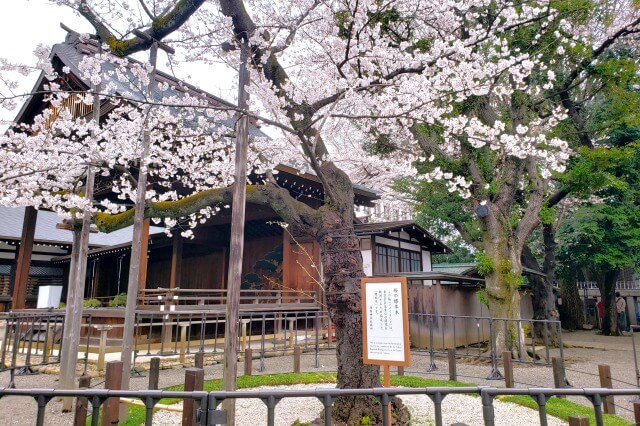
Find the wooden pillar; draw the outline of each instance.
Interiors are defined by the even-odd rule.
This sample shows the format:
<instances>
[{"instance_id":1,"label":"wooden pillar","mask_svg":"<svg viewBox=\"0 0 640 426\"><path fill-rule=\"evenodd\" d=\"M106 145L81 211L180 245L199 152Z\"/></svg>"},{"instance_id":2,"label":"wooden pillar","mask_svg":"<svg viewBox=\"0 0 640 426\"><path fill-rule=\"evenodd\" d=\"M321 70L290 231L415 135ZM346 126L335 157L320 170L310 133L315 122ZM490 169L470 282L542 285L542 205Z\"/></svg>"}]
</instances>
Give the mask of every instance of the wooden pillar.
<instances>
[{"instance_id":1,"label":"wooden pillar","mask_svg":"<svg viewBox=\"0 0 640 426\"><path fill-rule=\"evenodd\" d=\"M14 280L13 279L12 302L12 309L24 309L26 304L27 288L30 267L34 240L37 217L37 210L32 207L26 207L25 210L20 245L18 250Z\"/></svg>"},{"instance_id":2,"label":"wooden pillar","mask_svg":"<svg viewBox=\"0 0 640 426\"><path fill-rule=\"evenodd\" d=\"M512 355L510 351L504 351L502 355L503 359L504 369L505 388L514 388L514 375L513 368Z\"/></svg>"},{"instance_id":3,"label":"wooden pillar","mask_svg":"<svg viewBox=\"0 0 640 426\"><path fill-rule=\"evenodd\" d=\"M281 288L282 290L291 288L292 286L290 282L291 278L291 239L289 233L287 229L283 229L283 236L282 243L283 247L282 268L282 279Z\"/></svg>"},{"instance_id":4,"label":"wooden pillar","mask_svg":"<svg viewBox=\"0 0 640 426\"><path fill-rule=\"evenodd\" d=\"M182 264L183 242L183 238L179 235L174 235L173 238L172 252L170 268L170 275L169 288L175 288L181 286L181 268Z\"/></svg>"},{"instance_id":5,"label":"wooden pillar","mask_svg":"<svg viewBox=\"0 0 640 426\"><path fill-rule=\"evenodd\" d=\"M184 391L199 391L203 390L204 376L204 370L199 368L187 368L185 371L185 378ZM182 426L189 426L197 424L196 417L197 419L196 405L194 400L190 398L185 398L183 404Z\"/></svg>"},{"instance_id":6,"label":"wooden pillar","mask_svg":"<svg viewBox=\"0 0 640 426\"><path fill-rule=\"evenodd\" d=\"M143 223L141 241L141 249L140 264L138 286L138 290L142 290L146 288L147 273L148 261L148 246L149 234L150 220L149 218L145 218Z\"/></svg>"}]
</instances>

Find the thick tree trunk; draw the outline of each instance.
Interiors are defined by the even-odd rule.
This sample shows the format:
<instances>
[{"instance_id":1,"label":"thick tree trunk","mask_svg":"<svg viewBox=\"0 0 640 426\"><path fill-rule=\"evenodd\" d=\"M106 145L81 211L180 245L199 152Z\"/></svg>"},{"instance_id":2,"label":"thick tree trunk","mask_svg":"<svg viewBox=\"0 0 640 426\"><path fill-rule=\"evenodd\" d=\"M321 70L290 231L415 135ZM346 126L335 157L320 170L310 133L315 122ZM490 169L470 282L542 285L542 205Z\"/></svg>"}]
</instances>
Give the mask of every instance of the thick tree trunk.
<instances>
[{"instance_id":1,"label":"thick tree trunk","mask_svg":"<svg viewBox=\"0 0 640 426\"><path fill-rule=\"evenodd\" d=\"M560 307L560 318L562 322L562 327L567 330L574 330L581 329L585 322L584 313L584 308L583 303L580 297L576 281L572 279L573 280L560 280L560 294L563 303Z\"/></svg>"},{"instance_id":2,"label":"thick tree trunk","mask_svg":"<svg viewBox=\"0 0 640 426\"><path fill-rule=\"evenodd\" d=\"M554 230L551 225L545 225L543 230L544 240L544 272L540 267L538 262L528 246L525 246L522 255L522 262L524 266L538 272L546 274L543 276L533 275L528 277L532 285L532 295L533 319L538 320L559 320L559 313L556 307L555 298L553 292L553 284L555 281L555 247ZM534 323L534 336L544 342L546 333L546 340L551 344L557 344L558 340L558 331L556 327L552 326L544 327L543 323Z\"/></svg>"},{"instance_id":3,"label":"thick tree trunk","mask_svg":"<svg viewBox=\"0 0 640 426\"><path fill-rule=\"evenodd\" d=\"M336 352L338 371L338 388L371 388L380 386L380 375L379 366L363 364L362 354L363 349L361 312L360 281L364 274L359 242L354 230L353 190L349 178L332 163L323 165L324 176L334 188L332 202L320 208L321 214L321 226L316 237L320 245L327 304L329 314L336 328ZM333 419L341 424L351 425L359 424L365 416L373 420L372 424L380 424L381 407L374 398L339 398L333 406ZM395 401L395 406L404 412L395 418L408 417L405 407L401 408L399 401Z\"/></svg>"},{"instance_id":4,"label":"thick tree trunk","mask_svg":"<svg viewBox=\"0 0 640 426\"><path fill-rule=\"evenodd\" d=\"M613 270L595 274L594 273L599 288L604 305L605 316L602 319L602 334L615 336L621 334L621 330L619 330L617 322L616 297L615 294L616 290L615 286L619 275L619 270Z\"/></svg>"},{"instance_id":5,"label":"thick tree trunk","mask_svg":"<svg viewBox=\"0 0 640 426\"><path fill-rule=\"evenodd\" d=\"M495 350L499 353L509 350L517 357L525 357L526 353L524 349L524 335L522 329L516 321L508 321L521 319L520 304L520 294L518 288L522 281L522 273L521 254L514 244L510 244L505 238L501 243L487 249L486 253L491 260L493 267L492 272L485 275L486 291L491 317L498 320L494 320L494 328Z\"/></svg>"}]
</instances>

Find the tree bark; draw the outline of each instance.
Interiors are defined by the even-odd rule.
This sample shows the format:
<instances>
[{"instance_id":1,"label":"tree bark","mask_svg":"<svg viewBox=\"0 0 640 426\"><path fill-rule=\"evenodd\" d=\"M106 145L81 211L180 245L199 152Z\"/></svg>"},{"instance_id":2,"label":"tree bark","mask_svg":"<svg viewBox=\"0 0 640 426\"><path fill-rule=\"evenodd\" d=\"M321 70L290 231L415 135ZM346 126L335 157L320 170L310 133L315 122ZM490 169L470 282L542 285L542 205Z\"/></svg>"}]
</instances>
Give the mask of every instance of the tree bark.
<instances>
[{"instance_id":1,"label":"tree bark","mask_svg":"<svg viewBox=\"0 0 640 426\"><path fill-rule=\"evenodd\" d=\"M581 329L585 322L583 302L581 301L577 285L575 279L569 280L560 280L560 293L563 302L559 310L562 327L567 330L576 330Z\"/></svg>"},{"instance_id":2,"label":"tree bark","mask_svg":"<svg viewBox=\"0 0 640 426\"><path fill-rule=\"evenodd\" d=\"M617 321L616 298L615 294L616 290L616 283L619 276L619 270L617 269L594 274L597 282L604 305L605 316L602 319L602 334L613 336L621 335L621 331L618 327Z\"/></svg>"}]
</instances>

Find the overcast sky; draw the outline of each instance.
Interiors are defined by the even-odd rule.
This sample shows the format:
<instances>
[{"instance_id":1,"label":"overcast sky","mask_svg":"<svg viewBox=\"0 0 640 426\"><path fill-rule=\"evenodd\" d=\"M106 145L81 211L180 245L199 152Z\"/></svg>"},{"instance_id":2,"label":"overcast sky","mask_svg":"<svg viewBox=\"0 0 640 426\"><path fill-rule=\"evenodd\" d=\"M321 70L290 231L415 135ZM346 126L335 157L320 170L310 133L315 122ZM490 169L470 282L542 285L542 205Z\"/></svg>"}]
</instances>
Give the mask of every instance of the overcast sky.
<instances>
[{"instance_id":1,"label":"overcast sky","mask_svg":"<svg viewBox=\"0 0 640 426\"><path fill-rule=\"evenodd\" d=\"M77 16L67 7L57 6L46 0L2 0L0 11L3 18L3 23L0 27L0 57L8 60L13 63L35 64L35 57L32 52L39 43L49 46L65 41L66 32L60 26L60 22L77 31L89 33L93 32L92 27L81 17ZM232 89L232 83L235 77L233 72L222 68L199 64L189 64L174 68L177 76L202 89L230 101L235 101L236 95L236 89ZM24 81L21 88L25 92L30 91L38 76L34 75ZM159 55L158 68L164 71L169 71L165 65L167 61L166 56ZM0 115L0 119L9 120L14 118L16 111L8 113L4 110Z\"/></svg>"}]
</instances>

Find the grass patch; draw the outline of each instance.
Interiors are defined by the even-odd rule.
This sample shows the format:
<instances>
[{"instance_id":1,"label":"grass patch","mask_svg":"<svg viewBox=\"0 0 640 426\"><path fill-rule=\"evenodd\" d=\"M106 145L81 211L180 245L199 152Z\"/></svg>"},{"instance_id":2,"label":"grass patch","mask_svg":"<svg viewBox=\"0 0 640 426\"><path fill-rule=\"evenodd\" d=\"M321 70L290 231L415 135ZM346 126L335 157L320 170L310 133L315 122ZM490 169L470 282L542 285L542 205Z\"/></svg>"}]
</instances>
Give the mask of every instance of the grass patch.
<instances>
[{"instance_id":1,"label":"grass patch","mask_svg":"<svg viewBox=\"0 0 640 426\"><path fill-rule=\"evenodd\" d=\"M547 414L561 419L567 421L570 416L584 416L589 418L590 425L595 425L595 417L593 408L583 405L562 398L552 397L547 401ZM500 396L495 399L504 402L510 402L536 410L538 409L538 404L532 397L523 395L513 395L509 396ZM615 415L609 414L604 414L603 417L605 426L628 426L633 424L633 423Z\"/></svg>"},{"instance_id":2,"label":"grass patch","mask_svg":"<svg viewBox=\"0 0 640 426\"><path fill-rule=\"evenodd\" d=\"M298 384L331 383L336 383L336 374L323 372L312 373L286 373L262 375L244 376L237 377L237 389L255 388L262 386L277 386ZM590 420L590 424L595 424L595 419L592 408L559 398L551 397L547 403L547 414L567 421L569 416L578 415L587 416ZM417 388L422 387L456 387L475 386L475 384L411 376L391 376L391 385L396 386ZM144 407L129 405L129 417L119 424L127 426L139 426L145 422L145 411ZM538 406L534 399L528 396L500 396L495 399L504 402L510 402L536 410ZM606 426L627 426L633 424L615 415L604 414L604 421ZM206 380L203 387L206 392L222 390L222 379ZM173 404L178 403L180 399L166 398L158 402L162 404ZM183 391L183 384L164 388L168 391Z\"/></svg>"}]
</instances>

